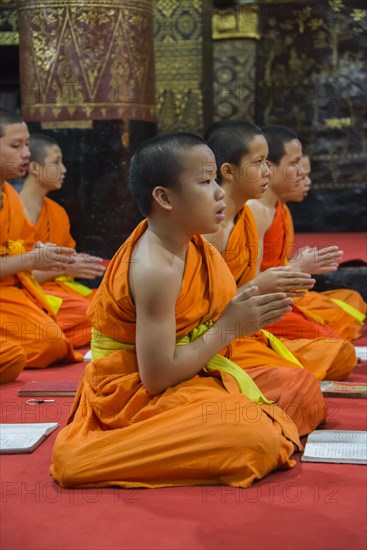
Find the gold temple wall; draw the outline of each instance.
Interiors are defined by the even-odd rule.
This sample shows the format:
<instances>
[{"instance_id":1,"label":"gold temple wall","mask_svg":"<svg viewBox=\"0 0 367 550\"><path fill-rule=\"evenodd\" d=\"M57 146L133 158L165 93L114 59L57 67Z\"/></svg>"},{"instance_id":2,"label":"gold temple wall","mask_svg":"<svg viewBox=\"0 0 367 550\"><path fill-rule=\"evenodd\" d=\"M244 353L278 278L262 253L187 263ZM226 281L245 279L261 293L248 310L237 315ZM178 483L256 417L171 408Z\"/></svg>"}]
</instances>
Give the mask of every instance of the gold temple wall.
<instances>
[{"instance_id":1,"label":"gold temple wall","mask_svg":"<svg viewBox=\"0 0 367 550\"><path fill-rule=\"evenodd\" d=\"M259 44L257 62L258 88L257 93L257 105L258 121L262 124L281 123L296 130L313 160L314 189L341 189L365 184L367 180L367 109L366 105L367 87L367 51L366 47L367 9L360 0L331 0L323 2L309 1L305 3L291 2L284 4L269 2L262 6L260 31L262 38Z\"/></svg>"}]
</instances>

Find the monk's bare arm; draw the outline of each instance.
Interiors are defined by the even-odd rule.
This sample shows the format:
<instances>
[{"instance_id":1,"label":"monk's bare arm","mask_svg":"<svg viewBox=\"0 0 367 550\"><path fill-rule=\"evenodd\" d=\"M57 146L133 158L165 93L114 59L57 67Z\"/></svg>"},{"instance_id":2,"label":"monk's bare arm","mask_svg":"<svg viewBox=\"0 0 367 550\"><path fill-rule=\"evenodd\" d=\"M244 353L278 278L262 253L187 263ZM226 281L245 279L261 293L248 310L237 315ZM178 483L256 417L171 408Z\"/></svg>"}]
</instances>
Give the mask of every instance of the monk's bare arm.
<instances>
[{"instance_id":1,"label":"monk's bare arm","mask_svg":"<svg viewBox=\"0 0 367 550\"><path fill-rule=\"evenodd\" d=\"M250 209L255 220L257 228L258 236L258 245L257 268L257 273L261 272L260 271L263 255L263 247L264 237L266 232L271 225L272 221L272 214L268 208L257 199L251 199L246 203Z\"/></svg>"},{"instance_id":2,"label":"monk's bare arm","mask_svg":"<svg viewBox=\"0 0 367 550\"><path fill-rule=\"evenodd\" d=\"M191 343L176 347L176 330L175 305L181 283L175 271L168 268L143 271L134 281L134 292L137 318L136 335L136 348L140 375L145 388L151 393L156 394L196 375L212 357L232 341L235 332L237 337L245 336L255 330L254 326L259 328L279 319L289 309L290 299L286 299L284 294L276 294L264 296L251 296L258 291L253 288L244 292L231 301L211 331ZM222 332L219 327L221 323L227 328Z\"/></svg>"}]
</instances>

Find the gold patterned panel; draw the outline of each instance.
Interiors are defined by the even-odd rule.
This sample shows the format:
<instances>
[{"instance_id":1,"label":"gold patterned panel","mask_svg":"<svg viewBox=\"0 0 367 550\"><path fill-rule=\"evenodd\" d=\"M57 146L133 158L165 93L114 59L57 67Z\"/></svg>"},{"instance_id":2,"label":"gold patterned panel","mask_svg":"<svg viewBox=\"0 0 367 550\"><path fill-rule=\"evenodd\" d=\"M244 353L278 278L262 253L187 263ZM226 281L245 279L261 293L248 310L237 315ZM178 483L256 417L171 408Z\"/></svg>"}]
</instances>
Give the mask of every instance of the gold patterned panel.
<instances>
[{"instance_id":1,"label":"gold patterned panel","mask_svg":"<svg viewBox=\"0 0 367 550\"><path fill-rule=\"evenodd\" d=\"M213 85L214 97L214 121L231 118L239 120L255 121L256 73L256 41L251 39L232 39L216 41L213 48L214 60L214 81Z\"/></svg>"},{"instance_id":2,"label":"gold patterned panel","mask_svg":"<svg viewBox=\"0 0 367 550\"><path fill-rule=\"evenodd\" d=\"M20 74L23 117L29 121L76 121L114 119L125 119L155 121L155 101L152 20L152 9L150 0L103 0L86 2L81 0L18 0L18 11L20 38Z\"/></svg>"},{"instance_id":3,"label":"gold patterned panel","mask_svg":"<svg viewBox=\"0 0 367 550\"><path fill-rule=\"evenodd\" d=\"M367 106L366 102L367 86L367 52L364 46L367 27L367 10L360 0L328 0L324 2L309 0L303 3L295 2L282 6L280 2L262 2L261 13L261 39L258 44L257 89L257 114L260 124L283 124L296 130L312 159L313 170L315 175L313 189L355 187L366 184L367 142L366 134Z\"/></svg>"},{"instance_id":4,"label":"gold patterned panel","mask_svg":"<svg viewBox=\"0 0 367 550\"><path fill-rule=\"evenodd\" d=\"M153 0L154 37L156 78L156 92L158 115L158 132L164 132L178 130L187 130L201 133L203 129L203 87L202 83L203 61L203 5L201 0Z\"/></svg>"},{"instance_id":5,"label":"gold patterned panel","mask_svg":"<svg viewBox=\"0 0 367 550\"><path fill-rule=\"evenodd\" d=\"M218 9L214 11L212 18L212 36L213 40L217 40L241 38L250 38L259 39L260 35L258 29L258 24L259 6L255 3L248 3L245 5L237 5L229 9Z\"/></svg>"},{"instance_id":6,"label":"gold patterned panel","mask_svg":"<svg viewBox=\"0 0 367 550\"><path fill-rule=\"evenodd\" d=\"M19 41L19 37L17 23L16 0L0 0L0 46L18 45Z\"/></svg>"}]
</instances>

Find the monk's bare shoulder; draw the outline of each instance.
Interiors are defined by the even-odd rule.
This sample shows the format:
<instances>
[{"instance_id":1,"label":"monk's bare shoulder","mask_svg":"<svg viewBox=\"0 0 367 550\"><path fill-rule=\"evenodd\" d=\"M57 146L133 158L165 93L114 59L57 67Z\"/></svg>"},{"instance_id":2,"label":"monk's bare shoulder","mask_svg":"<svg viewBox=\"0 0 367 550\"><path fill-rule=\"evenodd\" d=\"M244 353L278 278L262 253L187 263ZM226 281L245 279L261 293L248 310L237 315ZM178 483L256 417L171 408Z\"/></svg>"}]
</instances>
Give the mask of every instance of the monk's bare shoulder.
<instances>
[{"instance_id":1,"label":"monk's bare shoulder","mask_svg":"<svg viewBox=\"0 0 367 550\"><path fill-rule=\"evenodd\" d=\"M129 270L129 284L132 297L135 303L161 302L175 302L180 291L183 277L185 263L185 259L180 258L156 243L149 242L148 239L142 239L137 245L132 255Z\"/></svg>"},{"instance_id":2,"label":"monk's bare shoulder","mask_svg":"<svg viewBox=\"0 0 367 550\"><path fill-rule=\"evenodd\" d=\"M263 235L270 227L273 221L274 217L275 210L269 206L257 199L252 199L246 202L252 213L256 223L259 233L259 235Z\"/></svg>"}]
</instances>

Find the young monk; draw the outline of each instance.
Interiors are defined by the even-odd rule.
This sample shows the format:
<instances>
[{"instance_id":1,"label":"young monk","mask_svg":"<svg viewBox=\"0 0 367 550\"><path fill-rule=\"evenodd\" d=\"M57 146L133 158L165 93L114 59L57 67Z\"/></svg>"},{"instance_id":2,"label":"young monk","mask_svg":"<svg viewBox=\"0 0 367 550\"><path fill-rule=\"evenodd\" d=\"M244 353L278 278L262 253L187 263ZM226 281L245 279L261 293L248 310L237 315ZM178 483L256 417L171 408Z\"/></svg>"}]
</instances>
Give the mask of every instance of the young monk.
<instances>
[{"instance_id":1,"label":"young monk","mask_svg":"<svg viewBox=\"0 0 367 550\"><path fill-rule=\"evenodd\" d=\"M221 223L216 233L206 235L207 239L221 252L235 278L238 287L244 288L256 285L262 295L272 291L282 291L291 296L298 296L313 286L315 279L295 268L283 267L270 268L262 273L257 274L258 240L256 224L250 210L246 204L247 200L261 198L268 186L270 177L270 170L267 162L268 146L261 129L253 124L240 121L222 121L212 124L206 135L207 143L214 153L217 161L218 180L225 193L225 218ZM251 376L251 367L267 364L297 368L304 367L313 372L318 379L344 379L356 364L355 350L351 344L341 339L331 341L324 338L309 339L301 338L279 342L272 334L265 334L264 331L247 338L248 354L248 363L246 367ZM280 322L286 329L288 324L303 323L303 315L295 309L292 313L285 314ZM311 319L308 324L316 324ZM289 351L295 353L294 358ZM281 348L284 343L286 348Z\"/></svg>"},{"instance_id":2,"label":"young monk","mask_svg":"<svg viewBox=\"0 0 367 550\"><path fill-rule=\"evenodd\" d=\"M342 254L337 246L328 247L316 252L311 248L306 248L299 250L295 259L289 261L294 244L294 233L292 217L284 202L300 185L304 175L300 160L302 156L302 146L295 133L287 128L280 126L268 126L263 130L269 146L269 160L272 171L272 177L267 191L260 201L251 201L249 205L254 215L259 229L260 239L263 239L263 256L261 262L261 270L287 263L313 274L324 273L335 270ZM328 325L333 328L334 334L349 340L357 338L362 334L366 305L359 293L349 290L340 289L325 293L308 292L302 297L296 299L294 303L307 317L315 319L319 324L320 330ZM283 327L279 325L274 328L274 332L277 336ZM292 333L288 333L286 338L292 338ZM303 334L306 329L302 326Z\"/></svg>"},{"instance_id":3,"label":"young monk","mask_svg":"<svg viewBox=\"0 0 367 550\"><path fill-rule=\"evenodd\" d=\"M24 213L22 204L17 193L5 179L22 177L27 170L30 156L28 145L29 137L27 126L20 116L0 109L0 180L1 184L0 205L1 255L0 268L0 336L1 340L0 371L0 382L14 380L24 367L46 367L57 361L82 361L82 355L74 352L70 343L57 324L45 295L31 273L32 269L43 270L64 270L68 264L73 262L74 251L65 247L58 247L48 244L37 243L33 246L33 231Z\"/></svg>"},{"instance_id":4,"label":"young monk","mask_svg":"<svg viewBox=\"0 0 367 550\"><path fill-rule=\"evenodd\" d=\"M220 255L199 233L215 232L224 217L224 193L215 180L215 158L202 139L195 135L182 133L158 136L141 145L132 157L129 187L146 220L139 224L111 261L89 311L93 329L92 348L93 360L86 368L81 380L68 426L59 433L53 451L52 476L62 486L93 486L154 487L219 483L245 488L274 469L292 467L293 446L299 447L297 426L281 409L286 384L292 387L293 415L306 431L314 429L325 416L324 404L316 377L301 369L269 369L269 375L275 375L266 397L241 367L240 339L268 321L270 317L277 321L290 306L284 292L258 297L256 287L237 294L233 277ZM288 376L276 376L280 370L287 372Z\"/></svg>"},{"instance_id":5,"label":"young monk","mask_svg":"<svg viewBox=\"0 0 367 550\"><path fill-rule=\"evenodd\" d=\"M59 246L67 246L75 249L76 244L70 233L70 221L64 208L47 197L48 192L61 189L66 172L62 159L62 152L56 141L48 135L33 134L30 140L31 159L28 170L20 196L35 233L35 240L45 243L51 242ZM74 277L92 279L102 275L105 269L102 263L102 259L84 254L76 253L72 264L68 264L63 271L34 271L33 273L47 295L56 297L57 303L57 312L56 319L60 327L64 330L74 347L80 347L90 342L91 334L90 325L86 317L86 313L93 295L93 290L74 281Z\"/></svg>"}]
</instances>

